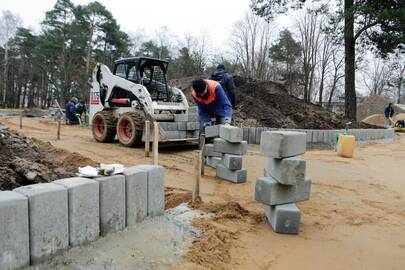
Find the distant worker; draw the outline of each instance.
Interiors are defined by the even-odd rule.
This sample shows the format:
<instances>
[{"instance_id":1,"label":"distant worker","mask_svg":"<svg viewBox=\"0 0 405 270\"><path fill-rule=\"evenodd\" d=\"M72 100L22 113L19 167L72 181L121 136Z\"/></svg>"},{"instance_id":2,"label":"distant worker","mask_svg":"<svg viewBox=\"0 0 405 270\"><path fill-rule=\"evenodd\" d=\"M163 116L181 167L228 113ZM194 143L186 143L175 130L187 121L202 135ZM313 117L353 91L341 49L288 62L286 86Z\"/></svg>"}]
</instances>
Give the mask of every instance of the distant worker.
<instances>
[{"instance_id":1,"label":"distant worker","mask_svg":"<svg viewBox=\"0 0 405 270\"><path fill-rule=\"evenodd\" d=\"M231 124L232 118L232 106L228 98L223 89L219 83L213 80L197 79L192 82L193 92L192 90L192 95L198 106L199 117L200 123L200 129L203 133L205 131L205 127L211 124L211 119L215 119L215 124Z\"/></svg>"},{"instance_id":2,"label":"distant worker","mask_svg":"<svg viewBox=\"0 0 405 270\"><path fill-rule=\"evenodd\" d=\"M393 105L394 104L390 103L389 102L388 107L386 107L384 112L385 116L386 124L387 126L391 126L391 119L389 118L392 118L395 112L394 111Z\"/></svg>"},{"instance_id":3,"label":"distant worker","mask_svg":"<svg viewBox=\"0 0 405 270\"><path fill-rule=\"evenodd\" d=\"M76 97L72 97L69 102L68 101L65 108L65 112L67 123L70 124L79 124L79 120L77 116L76 115L76 104L78 103L78 99Z\"/></svg>"},{"instance_id":4,"label":"distant worker","mask_svg":"<svg viewBox=\"0 0 405 270\"><path fill-rule=\"evenodd\" d=\"M85 115L87 111L87 108L84 101L79 101L81 102L77 103L75 107L76 107L76 112L75 112L81 120L81 122L83 122L82 117L83 113Z\"/></svg>"},{"instance_id":5,"label":"distant worker","mask_svg":"<svg viewBox=\"0 0 405 270\"><path fill-rule=\"evenodd\" d=\"M214 73L209 77L209 79L214 80L220 83L230 101L233 108L234 109L235 109L236 103L236 88L235 83L232 76L227 72L224 65L223 64L219 64L216 69Z\"/></svg>"}]
</instances>

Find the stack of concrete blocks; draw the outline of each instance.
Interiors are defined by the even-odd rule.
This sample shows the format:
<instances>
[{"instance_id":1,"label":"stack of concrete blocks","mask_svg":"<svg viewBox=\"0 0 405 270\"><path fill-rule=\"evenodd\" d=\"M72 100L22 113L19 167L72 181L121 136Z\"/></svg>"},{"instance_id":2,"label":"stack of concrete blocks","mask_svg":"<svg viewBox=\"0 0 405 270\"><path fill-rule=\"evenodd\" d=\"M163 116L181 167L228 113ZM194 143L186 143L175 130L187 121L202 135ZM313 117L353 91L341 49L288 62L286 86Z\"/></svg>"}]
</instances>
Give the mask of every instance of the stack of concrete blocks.
<instances>
[{"instance_id":1,"label":"stack of concrete blocks","mask_svg":"<svg viewBox=\"0 0 405 270\"><path fill-rule=\"evenodd\" d=\"M306 166L306 162L297 156L305 153L307 137L305 133L301 132L287 131L267 131L262 133L261 138L260 150L265 159L264 177L258 177L256 182L255 191L255 200L265 205L265 210L266 216L274 231L279 233L294 234L298 234L301 217L300 209L294 204L300 201L309 200L311 181L305 177Z\"/></svg>"},{"instance_id":2,"label":"stack of concrete blocks","mask_svg":"<svg viewBox=\"0 0 405 270\"><path fill-rule=\"evenodd\" d=\"M164 171L161 166L147 165L140 165L125 169L124 174L90 179L77 177L58 180L51 183L45 183L26 186L9 191L0 191L0 269L13 270L39 263L68 248L84 244L96 240L99 236L118 231L142 221L145 217L163 215L164 211Z\"/></svg>"},{"instance_id":3,"label":"stack of concrete blocks","mask_svg":"<svg viewBox=\"0 0 405 270\"><path fill-rule=\"evenodd\" d=\"M198 138L200 129L199 116L197 111L197 107L190 107L186 114L174 114L174 122L161 122L161 126L167 133L169 138L175 139Z\"/></svg>"},{"instance_id":4,"label":"stack of concrete blocks","mask_svg":"<svg viewBox=\"0 0 405 270\"><path fill-rule=\"evenodd\" d=\"M213 144L206 144L204 152L206 157L206 164L211 167L215 168L217 177L236 183L244 183L247 179L247 171L243 168L242 160L247 151L247 142L243 140L243 130L237 127L221 125L216 125L214 126L208 126L205 130L206 138L214 138Z\"/></svg>"}]
</instances>

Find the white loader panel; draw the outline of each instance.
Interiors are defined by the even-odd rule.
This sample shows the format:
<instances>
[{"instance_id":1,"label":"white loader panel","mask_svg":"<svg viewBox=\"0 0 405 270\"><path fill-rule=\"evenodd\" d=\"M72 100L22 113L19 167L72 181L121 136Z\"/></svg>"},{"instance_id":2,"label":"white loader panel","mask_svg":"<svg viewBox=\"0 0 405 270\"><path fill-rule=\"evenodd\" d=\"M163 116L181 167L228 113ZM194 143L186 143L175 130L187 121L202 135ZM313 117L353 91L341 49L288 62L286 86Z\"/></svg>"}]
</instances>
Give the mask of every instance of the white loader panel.
<instances>
[{"instance_id":1,"label":"white loader panel","mask_svg":"<svg viewBox=\"0 0 405 270\"><path fill-rule=\"evenodd\" d=\"M102 110L103 110L103 106L101 103L100 99L99 84L95 81L92 82L92 87L90 90L89 110L90 118L90 123L95 113L96 113Z\"/></svg>"}]
</instances>

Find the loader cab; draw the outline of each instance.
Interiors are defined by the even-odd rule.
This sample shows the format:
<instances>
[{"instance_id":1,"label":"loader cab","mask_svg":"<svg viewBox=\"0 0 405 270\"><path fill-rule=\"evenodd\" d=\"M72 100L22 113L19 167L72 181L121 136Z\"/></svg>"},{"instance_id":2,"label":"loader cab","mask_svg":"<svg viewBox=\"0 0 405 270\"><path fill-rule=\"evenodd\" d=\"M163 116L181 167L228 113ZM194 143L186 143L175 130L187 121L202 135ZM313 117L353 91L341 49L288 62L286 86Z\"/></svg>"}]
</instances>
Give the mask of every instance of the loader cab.
<instances>
[{"instance_id":1,"label":"loader cab","mask_svg":"<svg viewBox=\"0 0 405 270\"><path fill-rule=\"evenodd\" d=\"M170 88L167 84L166 74L167 72L168 62L163 60L153 58L143 57L132 57L118 60L114 62L113 74L135 83L140 84L146 87L154 101L169 101L171 96Z\"/></svg>"}]
</instances>

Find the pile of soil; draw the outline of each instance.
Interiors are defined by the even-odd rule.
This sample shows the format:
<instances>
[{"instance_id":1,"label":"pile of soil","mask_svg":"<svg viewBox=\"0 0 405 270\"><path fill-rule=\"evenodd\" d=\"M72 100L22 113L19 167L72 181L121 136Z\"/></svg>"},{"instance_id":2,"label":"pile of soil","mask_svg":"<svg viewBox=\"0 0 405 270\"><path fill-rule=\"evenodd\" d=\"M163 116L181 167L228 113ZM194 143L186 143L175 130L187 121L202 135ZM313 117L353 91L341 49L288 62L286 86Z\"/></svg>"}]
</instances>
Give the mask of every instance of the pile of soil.
<instances>
[{"instance_id":1,"label":"pile of soil","mask_svg":"<svg viewBox=\"0 0 405 270\"><path fill-rule=\"evenodd\" d=\"M371 115L362 120L361 122L374 125L385 126L385 116L382 114L375 114Z\"/></svg>"},{"instance_id":2,"label":"pile of soil","mask_svg":"<svg viewBox=\"0 0 405 270\"><path fill-rule=\"evenodd\" d=\"M80 166L91 165L96 166L96 162L77 153L72 153L59 149L54 148L50 143L45 143L38 140L32 139L26 137L11 131L5 126L0 125L0 190L10 190L21 186L39 183L50 182L58 179L75 176Z\"/></svg>"},{"instance_id":3,"label":"pile of soil","mask_svg":"<svg viewBox=\"0 0 405 270\"><path fill-rule=\"evenodd\" d=\"M375 95L370 95L372 96L365 97L362 101L362 102L358 104L357 109L357 120L360 121L364 119L369 116L376 114L383 114L385 109L391 101L381 96ZM395 113L401 113L405 112L400 106L394 105L394 109Z\"/></svg>"},{"instance_id":4,"label":"pile of soil","mask_svg":"<svg viewBox=\"0 0 405 270\"><path fill-rule=\"evenodd\" d=\"M237 90L237 105L233 115L236 125L252 127L294 128L301 129L342 129L349 120L337 114L328 111L321 106L306 102L296 97L289 95L284 85L270 81L257 81L239 77L234 77ZM187 78L174 80L170 83L183 90L189 102L195 103L191 96L191 84L192 78ZM376 128L368 124L355 122L351 124L351 128Z\"/></svg>"}]
</instances>

